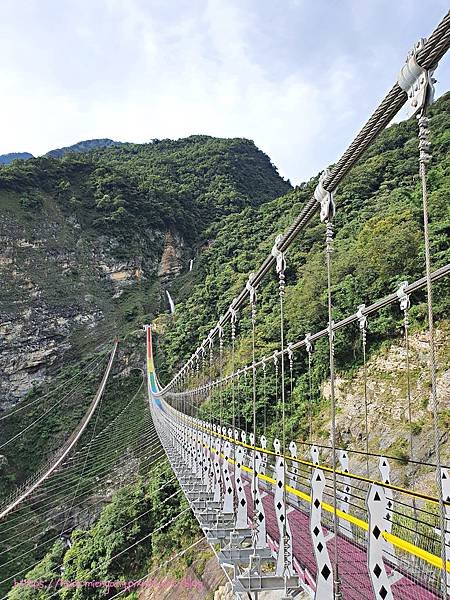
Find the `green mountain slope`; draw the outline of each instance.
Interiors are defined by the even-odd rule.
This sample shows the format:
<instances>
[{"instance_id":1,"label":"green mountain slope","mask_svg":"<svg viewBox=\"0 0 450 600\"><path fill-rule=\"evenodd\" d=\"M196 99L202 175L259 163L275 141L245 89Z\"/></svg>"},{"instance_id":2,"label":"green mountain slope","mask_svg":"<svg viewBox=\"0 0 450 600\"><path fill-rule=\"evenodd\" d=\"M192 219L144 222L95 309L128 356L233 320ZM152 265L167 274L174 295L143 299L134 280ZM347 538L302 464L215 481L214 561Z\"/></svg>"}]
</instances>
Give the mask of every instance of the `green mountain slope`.
<instances>
[{"instance_id":1,"label":"green mountain slope","mask_svg":"<svg viewBox=\"0 0 450 600\"><path fill-rule=\"evenodd\" d=\"M128 144L82 154L69 154L59 159L43 157L0 168L1 259L0 272L4 283L0 296L0 318L5 327L0 349L0 406L12 404L51 374L51 368L79 356L83 347L93 348L97 342L133 327L135 322L159 310L161 281L167 283L173 275L187 268L190 259L204 241L204 231L215 219L252 205L256 206L288 190L290 185L281 179L267 157L250 142L242 139L222 140L199 135L174 142L166 140L140 146Z\"/></svg>"},{"instance_id":2,"label":"green mountain slope","mask_svg":"<svg viewBox=\"0 0 450 600\"><path fill-rule=\"evenodd\" d=\"M337 321L354 312L361 303L369 304L395 291L403 280L415 281L424 274L421 189L418 174L417 124L414 119L391 126L383 133L337 190L333 266L333 292L334 316ZM179 278L173 293L178 310L159 338L159 360L161 379L166 382L211 328L271 249L277 234L284 231L310 197L318 180L314 178L286 195L257 207L248 207L239 215L231 215L219 224L213 224L207 233L214 241L201 256L193 273ZM287 252L286 323L287 341L295 341L326 326L327 314L324 226L315 218ZM433 269L450 262L450 215L448 199L450 188L450 94L445 94L432 108L430 121L433 159L429 170L430 192L430 230ZM260 358L279 347L279 302L276 274L272 273L261 286L258 295L257 353ZM401 314L396 305L370 318L368 343L371 352L386 340L397 338L401 332ZM338 369L354 370L361 362L359 333L357 326L338 333L336 340L336 354ZM292 407L292 428L300 433L306 429L305 412L306 353L297 353L295 363L296 386L295 403ZM327 374L327 346L326 342L317 344L314 369L314 388L319 399L320 386ZM241 336L237 351L239 364L247 364L251 359L249 336L249 309L238 323ZM449 315L449 278L435 285L435 313L438 320ZM416 294L410 314L414 328L423 327L425 317L424 294ZM249 423L251 416L249 395L241 405ZM273 395L267 417L271 421L277 418ZM260 406L258 417L261 422L266 411Z\"/></svg>"},{"instance_id":3,"label":"green mountain slope","mask_svg":"<svg viewBox=\"0 0 450 600\"><path fill-rule=\"evenodd\" d=\"M125 342L115 375L123 375L123 389L110 390L111 414L115 413L131 389L128 366L141 366L143 359L142 323L152 319L158 332L157 369L164 384L213 325L270 250L277 234L285 230L315 188L317 177L293 190L277 176L268 159L246 140L217 140L202 135L175 142L161 141L143 146L125 145L83 155L68 155L57 161L45 158L0 169L0 204L9 240L15 240L13 252L1 263L8 282L2 307L13 327L7 330L8 351L0 355L48 351L45 361L53 360L55 372L62 363L68 370L59 376L63 382L78 368L73 362L92 351L92 341L103 342L119 330ZM333 293L336 320L397 289L401 281L419 279L424 270L421 194L418 176L417 124L412 120L390 126L371 148L338 189L333 260ZM287 252L286 325L287 341L294 341L325 326L326 317L324 227L316 218ZM450 94L444 95L431 110L432 158L429 172L430 194L430 225L433 269L449 262ZM392 356L401 346L401 315L396 305L370 318L368 335L370 386L384 379L372 396L375 408L404 396L404 374L398 376L398 364ZM339 376L339 444L350 445L362 431L360 420L355 415L353 397L361 396L361 347L358 326L336 334L336 357ZM419 375L426 366L421 347L426 314L423 293L414 296L410 315L415 416L414 435L421 438L419 458L430 450L426 385ZM127 494L141 498L142 488L127 489L91 530L76 534L80 557L68 552L64 558L75 577L96 559L96 547L116 543L110 530L110 517L127 510ZM258 294L257 355L266 355L279 346L278 284L275 273L266 279ZM288 429L292 436L301 441L308 435L308 383L305 352L295 354L292 389L288 405ZM312 380L314 408L313 420L317 439L328 442L329 408L327 388L327 342L315 344ZM435 311L438 326L440 382L449 370L448 342L449 279L434 285ZM265 392L258 383L258 428L267 423L268 437L279 434L279 416L273 369L269 368ZM383 440L385 426L392 427L391 414L377 430L378 413L374 413L373 451L381 445L404 462L408 457L404 440L409 430L405 420L397 419L394 442ZM24 443L16 457L1 468L8 489L36 467ZM237 363L249 363L251 357L249 310L240 315ZM239 392L239 426L251 422L251 388L242 380ZM43 455L59 445L57 426L45 431L47 441L37 448ZM59 353L42 338L26 336L39 322L47 338L69 346ZM133 564L133 575L140 574L151 561L150 550L144 546ZM64 552L56 547L37 568L36 576L60 560ZM173 317L161 301L161 290L168 285L177 307ZM13 382L9 374L19 363L3 362L5 375L10 377L7 389L23 390L28 381ZM102 562L104 579L131 574L126 563L111 574ZM51 368L39 375L39 362L22 371L38 374L37 383L52 375ZM11 436L22 426L18 418L2 431ZM450 414L444 406L439 421L448 430ZM62 431L69 431L76 421L65 413ZM223 402L224 418L231 417L231 403ZM171 549L180 547L171 533L166 540ZM82 412L83 398L77 397L71 401ZM28 396L28 400L42 395L45 385ZM229 369L230 353L226 354L223 369ZM190 258L195 258L192 272L187 268ZM137 371L131 372L136 385Z\"/></svg>"}]
</instances>

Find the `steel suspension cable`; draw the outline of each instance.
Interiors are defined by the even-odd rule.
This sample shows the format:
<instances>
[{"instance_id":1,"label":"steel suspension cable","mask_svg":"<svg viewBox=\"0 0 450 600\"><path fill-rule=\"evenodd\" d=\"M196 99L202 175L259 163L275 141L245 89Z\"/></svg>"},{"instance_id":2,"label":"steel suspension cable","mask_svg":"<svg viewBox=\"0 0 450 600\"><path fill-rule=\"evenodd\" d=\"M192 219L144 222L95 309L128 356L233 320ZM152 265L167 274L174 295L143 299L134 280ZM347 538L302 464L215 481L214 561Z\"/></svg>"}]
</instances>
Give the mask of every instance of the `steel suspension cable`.
<instances>
[{"instance_id":1,"label":"steel suspension cable","mask_svg":"<svg viewBox=\"0 0 450 600\"><path fill-rule=\"evenodd\" d=\"M71 391L63 395L61 399L56 402L35 419L27 426L16 434L0 445L0 450L2 449L21 436L27 431L33 427L39 422L47 415L53 410L64 402L68 398L80 387L84 380L78 383ZM96 368L102 364L100 360ZM104 361L104 358L101 360Z\"/></svg>"},{"instance_id":2,"label":"steel suspension cable","mask_svg":"<svg viewBox=\"0 0 450 600\"><path fill-rule=\"evenodd\" d=\"M325 189L334 190L377 136L381 133L407 101L407 94L401 88L397 82L393 87L354 139L348 148L330 171L324 181ZM450 47L450 10L431 35L417 55L418 63L423 67L429 69L436 67L438 62ZM306 204L279 242L278 249L283 252L287 249L304 227L318 211L317 201L313 196ZM244 288L235 299L216 327L211 331L210 335L216 335L218 325L224 326L231 318L233 310L237 310L244 302L248 291ZM274 258L270 253L255 274L252 284L256 287L269 272L274 263ZM162 391L167 391L172 386L182 370L186 368L186 363L182 368Z\"/></svg>"},{"instance_id":3,"label":"steel suspension cable","mask_svg":"<svg viewBox=\"0 0 450 600\"><path fill-rule=\"evenodd\" d=\"M186 553L190 550L195 547L204 540L203 536L183 550L177 553L160 565L154 569L149 573L137 580L134 584L144 582L143 581L173 561ZM132 588L129 585L109 599L112 600L128 592ZM135 585L132 587L136 587Z\"/></svg>"},{"instance_id":4,"label":"steel suspension cable","mask_svg":"<svg viewBox=\"0 0 450 600\"><path fill-rule=\"evenodd\" d=\"M101 398L109 376L115 356L118 344L117 340L111 353L108 365L96 394L87 413L84 417L75 431L66 443L60 455L56 460L39 478L36 482L35 482L12 503L0 513L0 519L4 517L37 488L61 463L79 439L89 423L91 418L94 413Z\"/></svg>"},{"instance_id":5,"label":"steel suspension cable","mask_svg":"<svg viewBox=\"0 0 450 600\"><path fill-rule=\"evenodd\" d=\"M63 534L69 532L70 528L65 528L66 522L64 520L64 525L60 533L47 539L43 542L39 544L33 546L30 550L26 551L10 560L2 564L2 568L13 562L15 562L19 559L30 554L31 553L35 553L38 549L48 545L49 543L61 538ZM116 533L120 531L133 522L149 513L153 509L150 509L139 515L130 521L125 525L115 530ZM165 482L159 489L158 491L161 490L168 485L176 480L175 476L169 482ZM169 499L181 492L178 490L167 499ZM8 550L14 549L18 547L23 544L17 544ZM27 540L28 541L34 539L40 535L40 533ZM80 511L79 515L85 511Z\"/></svg>"},{"instance_id":6,"label":"steel suspension cable","mask_svg":"<svg viewBox=\"0 0 450 600\"><path fill-rule=\"evenodd\" d=\"M397 291L365 307L364 314L369 315L386 307L398 300ZM328 327L308 336L307 337L292 344L292 349L295 350L302 347L307 347L308 341L312 343L324 337L329 337ZM358 314L357 312L339 321L333 323L333 331L336 331L358 321ZM450 276L450 263L437 269L431 273L431 279L433 283L445 277ZM416 292L426 287L426 277L423 277L408 285L404 290L409 294ZM256 366L263 366L264 363L272 360L275 364L281 354L281 350L277 350L272 355L264 357L256 362ZM223 379L224 382L228 381L236 374L232 373ZM240 370L250 370L251 365L247 365ZM216 380L213 385L218 383Z\"/></svg>"},{"instance_id":7,"label":"steel suspension cable","mask_svg":"<svg viewBox=\"0 0 450 600\"><path fill-rule=\"evenodd\" d=\"M99 483L110 477L110 465L104 464L99 470L91 472L90 477L96 476L96 480L90 484L94 487ZM21 520L24 518L19 515L21 510L31 509L32 506L40 503L43 499L36 498L31 504L27 504L26 508L18 510L16 516L11 518L3 524L10 525L17 519ZM150 450L152 451L160 446L158 440L155 435L148 444L142 446L139 450ZM49 507L60 501L63 499L57 496L53 496L51 500L46 504L39 506L39 510ZM73 483L73 479L64 482L60 489L61 490L65 488L71 489ZM16 526L10 527L1 529L0 533L3 533L12 529ZM50 490L44 490L44 496L50 492L55 492L51 487ZM97 478L101 472L106 470L106 472L98 481ZM115 457L109 464L113 465L116 461ZM80 497L86 496L88 492L84 492ZM45 514L53 512L50 508ZM78 478L78 474L74 477Z\"/></svg>"},{"instance_id":8,"label":"steel suspension cable","mask_svg":"<svg viewBox=\"0 0 450 600\"><path fill-rule=\"evenodd\" d=\"M77 502L74 506L80 507L84 500L88 498L95 488L98 487L102 480L94 482L96 483L88 490L77 496ZM152 454L151 455L145 454L139 458L143 464L149 461L149 466L163 456L164 451L161 449L156 455ZM54 509L50 509L42 514L32 515L36 518L46 518L47 513L50 517L55 518L65 513L67 509L54 513ZM77 515L81 514L87 510L91 510L92 507L97 506L105 501L102 499L81 510ZM23 529L16 534L1 541L6 543L18 537L23 534ZM32 519L29 519L20 523L25 525ZM110 473L102 479L110 478L112 473ZM17 526L5 530L5 532L12 529L16 529ZM29 537L25 542L18 544L14 547L21 545L30 539ZM38 528L38 525L33 526ZM4 553L1 551L0 555ZM63 521L61 521L56 523L57 524ZM7 550L10 551L11 547Z\"/></svg>"},{"instance_id":9,"label":"steel suspension cable","mask_svg":"<svg viewBox=\"0 0 450 600\"><path fill-rule=\"evenodd\" d=\"M256 369L255 365L256 357L256 345L255 341L256 319L256 306L257 298L256 289L250 284L251 276L247 285L249 290L250 308L251 312L252 360L252 425L254 446L252 453L253 475L253 511L252 515L253 527L252 537L253 545L253 557L256 558L257 554L257 545L259 534L259 526L257 506L257 490L258 482L257 478L256 459L257 430L256 415Z\"/></svg>"},{"instance_id":10,"label":"steel suspension cable","mask_svg":"<svg viewBox=\"0 0 450 600\"><path fill-rule=\"evenodd\" d=\"M83 452L79 454L74 454L72 461L66 460L55 471L55 480L47 485L45 489L45 493L57 490L61 487L64 487L69 483L71 484L71 480L79 477L78 471L79 469L79 465L74 466L73 463L75 459L83 457ZM103 462L98 468L89 471L89 475L91 476L104 469L106 465L113 463L118 459L114 457L107 462ZM151 433L155 430L153 424L149 424L146 429L142 431L141 435ZM68 474L65 476L65 480L61 486L58 478L64 476L63 468L64 469L68 470ZM41 494L40 488L34 493L33 498L39 502L39 497ZM109 453L110 448L105 445L104 452ZM2 526L0 522L0 531ZM138 423L138 427L142 426ZM129 429L127 433L131 432Z\"/></svg>"},{"instance_id":11,"label":"steel suspension cable","mask_svg":"<svg viewBox=\"0 0 450 600\"><path fill-rule=\"evenodd\" d=\"M159 532L189 510L189 508L186 508L173 518L168 521L142 538L130 545L122 551L108 558L111 561L120 556L126 552L130 549L143 541L149 537ZM0 581L0 584L6 583L12 579L14 579L19 575L31 569L42 561L37 561L31 566L25 568L4 580ZM98 567L92 569L87 572L88 575L91 575L96 571ZM49 600L60 593L58 591L50 596L48 600ZM58 566L63 567L63 563ZM7 599L7 596L3 597Z\"/></svg>"},{"instance_id":12,"label":"steel suspension cable","mask_svg":"<svg viewBox=\"0 0 450 600\"><path fill-rule=\"evenodd\" d=\"M361 336L363 359L363 379L364 401L365 431L366 468L366 472L368 479L370 474L369 469L369 436L368 413L368 404L367 381L367 316L362 312L366 305L361 305L358 309L359 318L358 319Z\"/></svg>"},{"instance_id":13,"label":"steel suspension cable","mask_svg":"<svg viewBox=\"0 0 450 600\"><path fill-rule=\"evenodd\" d=\"M5 414L0 417L0 421L4 420L23 410L24 410L43 400L49 396L54 394L55 392L63 387L65 387L75 379L76 379L92 366L95 362L98 365L101 359L99 357L95 357L92 361L87 364L83 369L74 375L66 381L63 382L53 389L43 395L28 403L18 407L14 407ZM107 345L106 341L102 348ZM23 401L22 399L19 403Z\"/></svg>"},{"instance_id":14,"label":"steel suspension cable","mask_svg":"<svg viewBox=\"0 0 450 600\"><path fill-rule=\"evenodd\" d=\"M331 258L333 238L333 226L332 222L335 212L334 198L332 192L327 192L321 212L321 219L325 222L326 262L327 292L328 320L329 358L330 386L331 414L332 459L333 479L333 505L334 551L334 595L337 600L342 598L339 571L339 558L337 538L338 534L337 499L337 476L336 472L337 468L336 451L336 410L335 387L334 343L332 292L331 265Z\"/></svg>"},{"instance_id":15,"label":"steel suspension cable","mask_svg":"<svg viewBox=\"0 0 450 600\"><path fill-rule=\"evenodd\" d=\"M439 426L439 401L437 396L436 351L434 325L430 248L427 180L427 164L431 161L428 121L426 114L426 104L418 117L419 133L419 173L421 182L424 226L424 241L426 276L427 305L429 338L429 363L431 382L434 440L436 463L436 479L439 502L439 524L441 539L441 557L442 561L441 580L442 594L445 599L447 590L446 555L446 513L443 494L442 481L442 473Z\"/></svg>"}]
</instances>

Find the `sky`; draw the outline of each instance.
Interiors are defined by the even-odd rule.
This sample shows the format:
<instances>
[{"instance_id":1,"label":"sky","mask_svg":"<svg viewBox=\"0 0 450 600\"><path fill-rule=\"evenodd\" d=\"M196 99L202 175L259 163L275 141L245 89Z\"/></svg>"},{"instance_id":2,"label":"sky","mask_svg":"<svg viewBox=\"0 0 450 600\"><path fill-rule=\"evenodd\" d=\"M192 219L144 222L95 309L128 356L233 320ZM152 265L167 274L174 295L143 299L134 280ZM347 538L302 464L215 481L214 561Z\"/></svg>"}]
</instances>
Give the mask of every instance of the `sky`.
<instances>
[{"instance_id":1,"label":"sky","mask_svg":"<svg viewBox=\"0 0 450 600\"><path fill-rule=\"evenodd\" d=\"M86 139L103 138L140 143L156 138L179 138L194 134L251 138L271 159L281 174L295 184L309 179L329 164L335 162L394 82L409 50L420 37L428 37L449 8L446 0L187 0L0 0L0 154L25 150L36 155ZM450 88L450 57L445 57L436 72L438 96Z\"/></svg>"}]
</instances>

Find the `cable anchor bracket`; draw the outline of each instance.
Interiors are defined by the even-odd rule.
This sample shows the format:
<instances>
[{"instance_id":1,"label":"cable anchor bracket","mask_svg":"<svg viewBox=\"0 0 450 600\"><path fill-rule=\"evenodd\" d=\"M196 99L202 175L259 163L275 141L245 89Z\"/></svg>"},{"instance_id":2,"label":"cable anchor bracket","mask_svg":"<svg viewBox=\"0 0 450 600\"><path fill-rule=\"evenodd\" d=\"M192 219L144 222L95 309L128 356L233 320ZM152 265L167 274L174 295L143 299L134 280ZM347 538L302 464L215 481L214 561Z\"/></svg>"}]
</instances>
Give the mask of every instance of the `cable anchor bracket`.
<instances>
[{"instance_id":1,"label":"cable anchor bracket","mask_svg":"<svg viewBox=\"0 0 450 600\"><path fill-rule=\"evenodd\" d=\"M311 333L307 333L304 338L305 348L308 354L311 354L313 350L313 346L311 338Z\"/></svg>"},{"instance_id":2,"label":"cable anchor bracket","mask_svg":"<svg viewBox=\"0 0 450 600\"><path fill-rule=\"evenodd\" d=\"M257 298L256 289L252 282L254 278L254 273L251 273L247 282L246 283L246 289L249 293L249 296L250 304L255 306Z\"/></svg>"},{"instance_id":3,"label":"cable anchor bracket","mask_svg":"<svg viewBox=\"0 0 450 600\"><path fill-rule=\"evenodd\" d=\"M362 304L358 306L358 307L356 315L357 317L360 330L364 331L367 327L367 316L364 312L365 308L366 308L365 304Z\"/></svg>"},{"instance_id":4,"label":"cable anchor bracket","mask_svg":"<svg viewBox=\"0 0 450 600\"><path fill-rule=\"evenodd\" d=\"M334 198L334 191L327 190L324 186L324 182L331 174L331 170L327 167L321 174L317 185L314 192L314 197L321 207L320 214L320 218L321 222L328 222L332 220L336 213L336 206Z\"/></svg>"},{"instance_id":5,"label":"cable anchor bracket","mask_svg":"<svg viewBox=\"0 0 450 600\"><path fill-rule=\"evenodd\" d=\"M405 281L401 283L399 288L396 293L399 300L400 305L400 309L403 311L408 310L410 306L410 299L409 295L406 291L407 286L408 288L408 283L409 282Z\"/></svg>"},{"instance_id":6,"label":"cable anchor bracket","mask_svg":"<svg viewBox=\"0 0 450 600\"><path fill-rule=\"evenodd\" d=\"M276 262L276 272L279 274L285 272L286 264L285 255L278 247L283 237L280 233L276 238L274 245L271 251L271 255L275 258Z\"/></svg>"},{"instance_id":7,"label":"cable anchor bracket","mask_svg":"<svg viewBox=\"0 0 450 600\"><path fill-rule=\"evenodd\" d=\"M433 103L435 89L434 85L437 81L432 77L434 70L428 70L420 66L417 61L417 55L424 47L426 42L426 38L421 38L415 45L413 49L409 52L405 63L400 72L398 78L398 84L402 90L406 91L408 98L408 116L413 116L420 112L427 106Z\"/></svg>"}]
</instances>

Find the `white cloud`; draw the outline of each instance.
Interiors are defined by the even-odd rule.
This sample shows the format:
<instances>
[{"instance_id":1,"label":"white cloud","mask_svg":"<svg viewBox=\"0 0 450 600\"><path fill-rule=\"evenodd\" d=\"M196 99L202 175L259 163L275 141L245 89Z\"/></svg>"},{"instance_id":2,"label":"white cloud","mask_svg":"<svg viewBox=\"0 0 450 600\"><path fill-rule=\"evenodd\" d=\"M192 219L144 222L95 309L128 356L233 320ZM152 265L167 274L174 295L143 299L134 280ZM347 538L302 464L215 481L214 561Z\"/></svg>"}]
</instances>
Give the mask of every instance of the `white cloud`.
<instances>
[{"instance_id":1,"label":"white cloud","mask_svg":"<svg viewBox=\"0 0 450 600\"><path fill-rule=\"evenodd\" d=\"M1 78L0 109L1 131L0 152L28 150L36 154L86 138L105 137L128 141L143 142L153 138L175 138L197 133L231 137L250 137L270 156L283 175L295 182L307 179L336 158L385 90L378 86L393 77L376 58L368 68L357 61L359 40L355 38L354 52L349 52L343 37L335 38L335 50L315 73L313 67L316 56L323 59L321 45L297 51L279 74L273 70L285 48L284 30L295 41L296 23L283 22L274 29L274 39L259 39L257 34L266 15L264 3L212 0L166 2L153 0L82 0L58 4L49 0L41 0L38 22L32 9L7 12L0 44L1 55L7 58ZM291 3L290 10L302 12L300 21L308 27L308 3ZM364 37L370 16L358 15L353 26ZM334 35L329 23L325 36ZM373 78L373 72L380 73L378 81Z\"/></svg>"}]
</instances>

